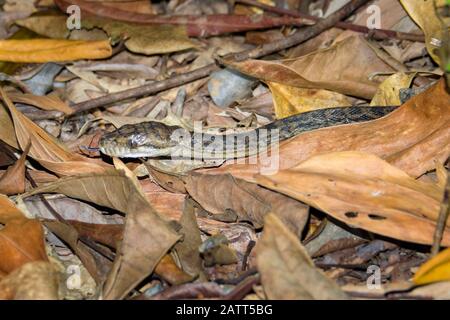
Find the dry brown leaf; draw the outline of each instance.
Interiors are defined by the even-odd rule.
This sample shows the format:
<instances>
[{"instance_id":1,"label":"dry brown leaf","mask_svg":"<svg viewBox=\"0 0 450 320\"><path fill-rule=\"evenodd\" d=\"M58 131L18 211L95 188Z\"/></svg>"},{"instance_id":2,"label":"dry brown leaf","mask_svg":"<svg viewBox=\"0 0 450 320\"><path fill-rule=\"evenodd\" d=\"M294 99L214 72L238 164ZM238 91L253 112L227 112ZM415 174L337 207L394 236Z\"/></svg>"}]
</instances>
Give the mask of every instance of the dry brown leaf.
<instances>
[{"instance_id":1,"label":"dry brown leaf","mask_svg":"<svg viewBox=\"0 0 450 320\"><path fill-rule=\"evenodd\" d=\"M0 255L2 258L0 261L0 272L9 273L19 268L26 263L36 261L48 261L45 249L44 238L44 231L40 222L36 220L28 219L24 217L13 219L9 219L5 225L0 231Z\"/></svg>"},{"instance_id":2,"label":"dry brown leaf","mask_svg":"<svg viewBox=\"0 0 450 320\"><path fill-rule=\"evenodd\" d=\"M280 143L279 150L279 169L282 170L290 168L315 155L328 152L354 150L374 154L384 159L412 176L416 177L436 168L436 162L443 163L447 160L450 154L450 96L446 91L445 81L443 79L429 89L409 100L397 110L380 119L364 123L346 125L307 132L298 135L287 141ZM205 170L210 174L217 174L230 173L234 176L249 181L254 181L253 175L262 172L265 164L255 162L253 158L249 158L250 164L237 164L233 161L224 164L221 168Z\"/></svg>"},{"instance_id":3,"label":"dry brown leaf","mask_svg":"<svg viewBox=\"0 0 450 320\"><path fill-rule=\"evenodd\" d=\"M59 111L63 112L68 115L72 113L73 109L56 96L38 96L31 94L22 94L8 93L9 98L14 102L17 102L35 106L41 109L46 110L52 110Z\"/></svg>"},{"instance_id":4,"label":"dry brown leaf","mask_svg":"<svg viewBox=\"0 0 450 320\"><path fill-rule=\"evenodd\" d=\"M25 170L25 164L26 158L32 144L28 144L25 149L21 156L14 165L10 166L6 171L0 178L0 192L7 195L11 195L25 192L26 183Z\"/></svg>"},{"instance_id":5,"label":"dry brown leaf","mask_svg":"<svg viewBox=\"0 0 450 320\"><path fill-rule=\"evenodd\" d=\"M40 261L27 263L0 281L0 300L58 300L59 298L58 290L60 281L58 272L54 266L50 263Z\"/></svg>"},{"instance_id":6,"label":"dry brown leaf","mask_svg":"<svg viewBox=\"0 0 450 320\"><path fill-rule=\"evenodd\" d=\"M102 172L111 166L101 161L87 158L71 152L64 146L54 138L20 112L16 108L1 87L0 93L7 108L10 112L14 123L14 127L18 143L22 150L26 148L27 143L31 141L31 147L29 155L40 163L49 170L59 175L74 175L89 172Z\"/></svg>"},{"instance_id":7,"label":"dry brown leaf","mask_svg":"<svg viewBox=\"0 0 450 320\"><path fill-rule=\"evenodd\" d=\"M0 60L19 63L40 63L64 61L69 61L87 59L102 59L110 57L112 53L112 49L108 40L96 41L57 40L49 39L33 39L29 40L0 40Z\"/></svg>"},{"instance_id":8,"label":"dry brown leaf","mask_svg":"<svg viewBox=\"0 0 450 320\"><path fill-rule=\"evenodd\" d=\"M318 269L315 266L297 237L273 214L269 214L266 216L263 234L256 247L257 261L257 268L261 275L261 281L266 295L269 299L286 300L306 300L347 299L346 294L340 289L338 285L328 278Z\"/></svg>"},{"instance_id":9,"label":"dry brown leaf","mask_svg":"<svg viewBox=\"0 0 450 320\"><path fill-rule=\"evenodd\" d=\"M406 174L406 173L373 155L357 152L348 151L323 154L312 157L293 168L287 170L283 170L272 176L258 176L257 181L264 186L290 196L314 207L352 226L400 240L424 244L432 244L443 191L443 184L428 183L416 180ZM450 228L448 228L442 242L444 246L450 245ZM440 168L440 175L445 175L445 170Z\"/></svg>"},{"instance_id":10,"label":"dry brown leaf","mask_svg":"<svg viewBox=\"0 0 450 320\"><path fill-rule=\"evenodd\" d=\"M199 252L199 248L202 243L200 232L195 213L195 210L192 201L186 200L182 216L180 220L181 230L178 232L184 236L181 241L175 245L174 249L179 257L181 265L184 271L194 276L198 276L200 281L205 281L206 277L204 271L201 258Z\"/></svg>"},{"instance_id":11,"label":"dry brown leaf","mask_svg":"<svg viewBox=\"0 0 450 320\"><path fill-rule=\"evenodd\" d=\"M122 171L109 170L102 174L94 174L63 178L54 183L38 188L22 197L26 197L38 193L45 193L54 192L61 193L74 198L94 203L120 211L127 215L122 243L118 249L115 260L104 288L104 299L117 299L122 298L147 276L152 272L160 260L180 237L169 225L167 221L162 219L146 199L142 190L136 187L135 183L126 176Z\"/></svg>"},{"instance_id":12,"label":"dry brown leaf","mask_svg":"<svg viewBox=\"0 0 450 320\"><path fill-rule=\"evenodd\" d=\"M367 42L362 36L354 36L346 39L329 48L317 51L301 57L285 60L276 61L254 60L247 60L242 62L224 61L225 63L241 72L265 81L271 81L295 87L318 89L325 89L353 96L371 99L377 90L379 83L372 81L369 77L376 73L386 73L395 71L379 58Z\"/></svg>"},{"instance_id":13,"label":"dry brown leaf","mask_svg":"<svg viewBox=\"0 0 450 320\"><path fill-rule=\"evenodd\" d=\"M186 189L193 199L219 220L226 221L251 221L256 228L262 227L265 215L272 212L276 215L298 236L300 236L307 221L309 213L309 208L303 204L286 196L264 189L257 185L238 179L233 178L231 175L211 175L194 173L184 178Z\"/></svg>"},{"instance_id":14,"label":"dry brown leaf","mask_svg":"<svg viewBox=\"0 0 450 320\"><path fill-rule=\"evenodd\" d=\"M155 268L154 272L157 274L170 284L173 285L180 285L189 282L193 281L195 277L190 275L186 273L178 267L171 255L166 254L160 261Z\"/></svg>"},{"instance_id":15,"label":"dry brown leaf","mask_svg":"<svg viewBox=\"0 0 450 320\"><path fill-rule=\"evenodd\" d=\"M7 196L0 194L0 224L6 224L10 222L11 221L19 219L24 219L25 217L21 210L18 209L15 205Z\"/></svg>"}]
</instances>

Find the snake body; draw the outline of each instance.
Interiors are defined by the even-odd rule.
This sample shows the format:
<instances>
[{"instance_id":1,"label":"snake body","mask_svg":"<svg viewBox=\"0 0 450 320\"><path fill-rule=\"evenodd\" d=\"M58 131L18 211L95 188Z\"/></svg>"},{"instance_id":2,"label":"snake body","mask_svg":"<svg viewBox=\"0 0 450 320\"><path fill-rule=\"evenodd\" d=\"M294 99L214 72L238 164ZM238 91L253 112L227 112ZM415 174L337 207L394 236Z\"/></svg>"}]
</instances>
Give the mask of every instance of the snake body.
<instances>
[{"instance_id":1,"label":"snake body","mask_svg":"<svg viewBox=\"0 0 450 320\"><path fill-rule=\"evenodd\" d=\"M267 125L246 132L236 133L213 134L197 132L190 132L178 126L169 126L159 122L152 121L129 125L125 125L114 131L103 136L99 143L99 149L103 153L111 156L133 158L140 158L145 157L149 158L173 156L181 157L202 158L216 159L223 158L239 158L260 152L274 142L285 140L304 132L335 126L374 120L383 117L398 107L369 107L353 106L336 108L320 109L295 115L275 121Z\"/></svg>"}]
</instances>

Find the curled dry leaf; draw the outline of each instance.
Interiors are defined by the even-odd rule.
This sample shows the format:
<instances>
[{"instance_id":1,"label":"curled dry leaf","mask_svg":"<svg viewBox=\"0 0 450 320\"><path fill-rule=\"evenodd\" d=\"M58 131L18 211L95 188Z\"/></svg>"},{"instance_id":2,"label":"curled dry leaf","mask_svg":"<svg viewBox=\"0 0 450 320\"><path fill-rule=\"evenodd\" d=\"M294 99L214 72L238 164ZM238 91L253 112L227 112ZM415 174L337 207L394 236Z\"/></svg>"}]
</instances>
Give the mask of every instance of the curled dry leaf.
<instances>
[{"instance_id":1,"label":"curled dry leaf","mask_svg":"<svg viewBox=\"0 0 450 320\"><path fill-rule=\"evenodd\" d=\"M413 73L408 74L401 72L394 74L381 83L375 95L371 101L370 106L386 106L399 105L401 104L400 95L400 89L409 88L413 79L416 75Z\"/></svg>"},{"instance_id":2,"label":"curled dry leaf","mask_svg":"<svg viewBox=\"0 0 450 320\"><path fill-rule=\"evenodd\" d=\"M59 295L58 293L60 280L58 271L56 269L51 263L42 261L38 262L31 262L24 265L0 281L0 300L59 300Z\"/></svg>"},{"instance_id":3,"label":"curled dry leaf","mask_svg":"<svg viewBox=\"0 0 450 320\"><path fill-rule=\"evenodd\" d=\"M14 165L10 166L6 171L0 178L0 192L7 195L11 195L19 193L24 193L26 185L25 168L25 164L26 158L32 144L28 144L25 149L21 156Z\"/></svg>"},{"instance_id":4,"label":"curled dry leaf","mask_svg":"<svg viewBox=\"0 0 450 320\"><path fill-rule=\"evenodd\" d=\"M283 170L272 176L258 176L257 181L264 186L283 193L312 206L352 226L393 238L401 240L423 244L431 244L439 211L443 188L443 184L428 183L416 180L406 174L406 173L373 155L357 152L347 152L331 153L315 156L290 169ZM446 246L450 245L450 229L446 229L442 243ZM441 174L445 177L445 170L440 168Z\"/></svg>"},{"instance_id":5,"label":"curled dry leaf","mask_svg":"<svg viewBox=\"0 0 450 320\"><path fill-rule=\"evenodd\" d=\"M49 39L33 39L29 40L0 40L0 60L19 63L40 63L64 61L70 61L86 59L102 59L110 57L112 53L112 49L108 40L96 41L57 40Z\"/></svg>"},{"instance_id":6,"label":"curled dry leaf","mask_svg":"<svg viewBox=\"0 0 450 320\"><path fill-rule=\"evenodd\" d=\"M194 173L184 178L186 189L193 199L219 220L232 221L251 221L256 229L263 226L265 214L272 212L276 215L299 237L307 221L309 212L309 208L300 202L275 192L260 187L260 186L235 178L230 175L211 175Z\"/></svg>"},{"instance_id":7,"label":"curled dry leaf","mask_svg":"<svg viewBox=\"0 0 450 320\"><path fill-rule=\"evenodd\" d=\"M61 193L74 198L94 203L120 211L127 215L123 239L118 249L114 263L109 273L104 290L104 299L117 299L122 298L147 276L151 274L159 261L175 243L180 237L170 226L168 222L162 219L146 199L142 190L129 178L121 171L109 170L102 174L94 174L63 178L54 183L36 189L24 195L26 197L33 194L54 192Z\"/></svg>"},{"instance_id":8,"label":"curled dry leaf","mask_svg":"<svg viewBox=\"0 0 450 320\"><path fill-rule=\"evenodd\" d=\"M39 221L26 218L21 212L7 197L0 195L0 223L6 225L0 231L0 257L3 257L0 261L0 272L9 273L19 268L26 263L36 261L47 261L47 257L44 242L44 233L42 225Z\"/></svg>"},{"instance_id":9,"label":"curled dry leaf","mask_svg":"<svg viewBox=\"0 0 450 320\"><path fill-rule=\"evenodd\" d=\"M266 296L270 299L278 299L282 300L287 299L305 300L316 299L320 300L331 299L347 299L346 294L340 289L338 285L328 278L318 269L315 266L297 237L282 223L280 219L273 214L269 214L266 216L263 234L256 247L257 261L257 268L261 275L261 280Z\"/></svg>"},{"instance_id":10,"label":"curled dry leaf","mask_svg":"<svg viewBox=\"0 0 450 320\"><path fill-rule=\"evenodd\" d=\"M424 32L426 39L426 45L428 52L435 62L440 63L439 50L445 38L445 30L449 28L444 25L443 21L439 17L435 9L436 1L418 0L399 0L409 15Z\"/></svg>"},{"instance_id":11,"label":"curled dry leaf","mask_svg":"<svg viewBox=\"0 0 450 320\"><path fill-rule=\"evenodd\" d=\"M445 81L442 79L432 87L409 100L398 109L383 118L364 123L346 125L312 131L300 134L287 141L280 143L278 168L282 170L290 168L315 155L328 152L354 150L374 154L394 165L412 176L417 177L430 170L435 170L436 163L444 163L450 155L450 95L446 90ZM237 164L233 161L226 163L220 168L206 170L210 174L218 174L229 173L236 177L250 181L254 181L254 175L263 171L265 164L250 158L248 164Z\"/></svg>"},{"instance_id":12,"label":"curled dry leaf","mask_svg":"<svg viewBox=\"0 0 450 320\"><path fill-rule=\"evenodd\" d=\"M364 38L360 36L354 36L345 39L329 48L313 52L304 56L296 58L276 61L254 60L246 60L242 62L237 62L225 60L224 63L241 72L262 80L274 82L294 87L318 89L325 89L362 98L371 99L375 93L379 84L369 78L373 74L381 72L390 72L395 71L379 58Z\"/></svg>"},{"instance_id":13,"label":"curled dry leaf","mask_svg":"<svg viewBox=\"0 0 450 320\"><path fill-rule=\"evenodd\" d=\"M25 149L27 143L31 141L31 147L29 155L49 170L59 175L74 175L87 172L102 172L111 166L103 162L88 158L71 152L64 146L54 138L20 112L18 111L4 91L0 87L0 93L7 108L11 114L14 125L16 139L21 148ZM12 140L9 138L5 138L5 143ZM12 133L8 130L5 135Z\"/></svg>"}]
</instances>

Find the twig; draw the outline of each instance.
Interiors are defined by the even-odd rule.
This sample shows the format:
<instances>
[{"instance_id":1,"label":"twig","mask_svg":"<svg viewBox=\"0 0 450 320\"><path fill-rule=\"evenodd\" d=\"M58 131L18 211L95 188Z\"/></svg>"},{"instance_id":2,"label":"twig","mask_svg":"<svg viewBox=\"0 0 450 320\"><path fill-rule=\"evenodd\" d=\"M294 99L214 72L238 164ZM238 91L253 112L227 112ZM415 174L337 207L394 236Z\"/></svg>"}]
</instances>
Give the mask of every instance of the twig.
<instances>
[{"instance_id":1,"label":"twig","mask_svg":"<svg viewBox=\"0 0 450 320\"><path fill-rule=\"evenodd\" d=\"M450 171L447 175L447 180L440 211L436 225L436 227L433 239L433 243L431 251L431 256L437 255L440 249L440 245L442 240L444 231L446 227L446 223L450 212L450 207L449 203L450 199Z\"/></svg>"},{"instance_id":2,"label":"twig","mask_svg":"<svg viewBox=\"0 0 450 320\"><path fill-rule=\"evenodd\" d=\"M287 37L281 40L266 44L261 47L235 54L234 54L232 58L237 61L244 61L242 60L257 58L271 54L278 51L286 49L306 41L318 35L324 31L336 25L340 21L347 17L357 9L370 1L371 0L353 0L328 17L320 20L314 25L306 27ZM228 57L224 58L228 60Z\"/></svg>"},{"instance_id":3,"label":"twig","mask_svg":"<svg viewBox=\"0 0 450 320\"><path fill-rule=\"evenodd\" d=\"M228 294L221 298L221 299L226 300L240 300L242 299L253 290L253 286L256 285L260 284L261 279L259 275L256 275L248 277L240 283Z\"/></svg>"},{"instance_id":4,"label":"twig","mask_svg":"<svg viewBox=\"0 0 450 320\"><path fill-rule=\"evenodd\" d=\"M252 251L256 244L256 242L252 240L250 240L247 246L246 251L243 258L242 265L242 271L244 271L247 269L248 265L248 259Z\"/></svg>"},{"instance_id":5,"label":"twig","mask_svg":"<svg viewBox=\"0 0 450 320\"><path fill-rule=\"evenodd\" d=\"M367 34L373 38L379 40L388 39L393 38L401 40L408 40L418 42L425 42L425 38L423 34L416 34L393 31L394 30L378 29L370 29L367 27L346 22L339 21L335 26L339 28ZM236 0L236 2L260 8L266 11L289 16L312 20L316 22L322 20L321 18L298 12L277 7L272 6L253 0Z\"/></svg>"},{"instance_id":6,"label":"twig","mask_svg":"<svg viewBox=\"0 0 450 320\"><path fill-rule=\"evenodd\" d=\"M178 75L166 80L155 82L139 87L115 93L73 105L74 112L77 113L108 105L117 102L132 98L137 98L156 93L188 83L208 76L212 72L220 68L215 64L211 64L206 66L184 74ZM354 0L327 18L320 21L314 25L307 27L284 39L253 49L230 55L224 58L240 61L252 58L258 58L299 44L311 38L332 27L338 22L348 16L354 11L370 0Z\"/></svg>"},{"instance_id":7,"label":"twig","mask_svg":"<svg viewBox=\"0 0 450 320\"><path fill-rule=\"evenodd\" d=\"M215 64L211 64L206 66L184 74L178 75L166 80L154 82L149 84L107 95L94 99L72 105L75 114L77 113L112 104L113 103L133 98L139 98L144 96L153 94L185 84L205 77L209 75L214 71L218 70L218 66Z\"/></svg>"}]
</instances>

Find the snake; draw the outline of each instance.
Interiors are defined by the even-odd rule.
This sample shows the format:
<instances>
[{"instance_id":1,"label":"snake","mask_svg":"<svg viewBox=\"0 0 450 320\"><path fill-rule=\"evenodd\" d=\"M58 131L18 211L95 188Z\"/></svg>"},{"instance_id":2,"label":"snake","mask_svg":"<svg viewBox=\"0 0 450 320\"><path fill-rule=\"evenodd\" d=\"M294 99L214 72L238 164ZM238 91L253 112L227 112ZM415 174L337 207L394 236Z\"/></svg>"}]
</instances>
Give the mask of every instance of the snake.
<instances>
[{"instance_id":1,"label":"snake","mask_svg":"<svg viewBox=\"0 0 450 320\"><path fill-rule=\"evenodd\" d=\"M395 110L397 106L352 106L348 107L337 107L321 109L305 112L276 120L266 125L243 132L229 132L225 131L217 133L211 133L190 131L180 126L168 125L158 121L148 121L135 124L126 124L112 132L106 133L99 140L99 150L105 155L122 158L160 158L177 156L182 157L217 159L246 157L264 150L276 141L283 141L305 132L338 126L371 121L386 116Z\"/></svg>"}]
</instances>

